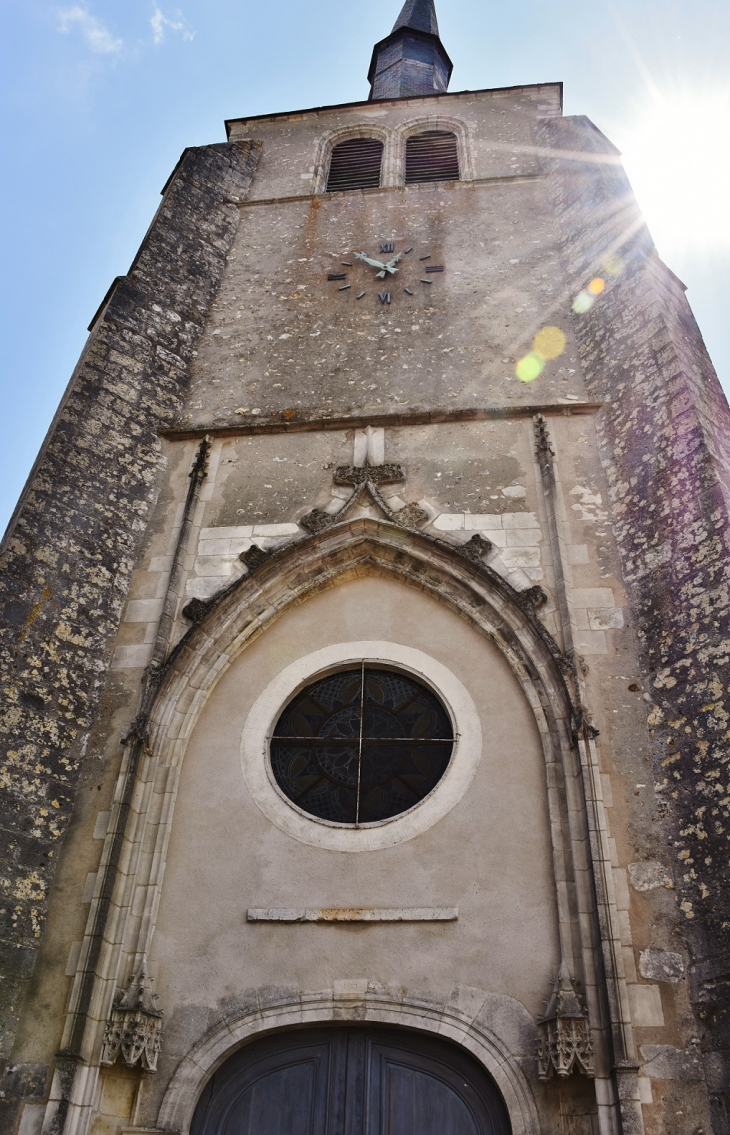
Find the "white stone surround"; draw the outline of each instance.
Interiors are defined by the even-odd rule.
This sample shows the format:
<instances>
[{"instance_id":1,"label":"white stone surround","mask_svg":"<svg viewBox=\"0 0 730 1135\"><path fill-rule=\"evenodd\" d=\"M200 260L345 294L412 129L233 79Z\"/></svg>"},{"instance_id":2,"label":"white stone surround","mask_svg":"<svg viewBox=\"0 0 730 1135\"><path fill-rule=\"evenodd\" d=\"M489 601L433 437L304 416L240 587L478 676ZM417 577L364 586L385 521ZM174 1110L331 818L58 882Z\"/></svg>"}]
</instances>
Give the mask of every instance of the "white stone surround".
<instances>
[{"instance_id":1,"label":"white stone surround","mask_svg":"<svg viewBox=\"0 0 730 1135\"><path fill-rule=\"evenodd\" d=\"M420 835L450 812L462 798L474 777L482 755L482 731L478 713L471 696L461 681L443 664L422 651L391 642L379 641L339 642L304 656L281 671L262 692L250 710L241 738L241 759L245 781L256 804L274 825L302 843L332 850L352 852L371 851L393 846ZM361 661L396 664L436 689L451 718L456 740L450 762L442 778L429 795L408 811L387 820L357 826L334 823L312 817L286 798L274 779L268 756L269 741L276 721L283 707L299 689L330 668Z\"/></svg>"}]
</instances>

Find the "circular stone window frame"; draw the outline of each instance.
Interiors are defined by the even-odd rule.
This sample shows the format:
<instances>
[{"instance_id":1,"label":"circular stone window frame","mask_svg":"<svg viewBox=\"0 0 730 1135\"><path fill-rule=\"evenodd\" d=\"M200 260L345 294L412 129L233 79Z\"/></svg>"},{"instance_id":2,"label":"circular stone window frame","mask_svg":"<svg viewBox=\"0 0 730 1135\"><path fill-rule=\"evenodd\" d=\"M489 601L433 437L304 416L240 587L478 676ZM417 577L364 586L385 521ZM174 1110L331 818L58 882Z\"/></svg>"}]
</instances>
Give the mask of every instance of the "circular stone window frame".
<instances>
[{"instance_id":1,"label":"circular stone window frame","mask_svg":"<svg viewBox=\"0 0 730 1135\"><path fill-rule=\"evenodd\" d=\"M353 852L385 849L415 838L439 822L459 803L472 782L482 755L482 728L474 701L460 679L442 663L420 650L391 642L369 640L333 644L303 656L273 678L252 705L243 728L241 743L241 757L244 780L253 799L261 811L277 828L304 844L330 850ZM280 715L292 699L309 684L348 665L363 663L396 668L424 683L441 701L451 720L454 733L454 745L449 763L441 778L428 795L408 810L394 817L357 826L338 823L311 816L287 798L274 779L269 750L272 735Z\"/></svg>"}]
</instances>

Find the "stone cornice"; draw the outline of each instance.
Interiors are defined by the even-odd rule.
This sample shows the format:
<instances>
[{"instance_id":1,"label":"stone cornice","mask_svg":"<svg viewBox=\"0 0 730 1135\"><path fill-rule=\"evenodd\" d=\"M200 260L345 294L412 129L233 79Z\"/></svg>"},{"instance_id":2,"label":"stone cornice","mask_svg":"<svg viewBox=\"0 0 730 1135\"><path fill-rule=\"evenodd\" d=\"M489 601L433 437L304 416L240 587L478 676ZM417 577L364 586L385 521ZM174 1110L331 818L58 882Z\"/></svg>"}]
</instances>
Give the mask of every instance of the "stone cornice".
<instances>
[{"instance_id":1,"label":"stone cornice","mask_svg":"<svg viewBox=\"0 0 730 1135\"><path fill-rule=\"evenodd\" d=\"M496 405L448 410L442 409L405 411L397 413L365 412L349 415L334 415L327 417L285 418L286 410L277 418L252 418L245 421L221 422L214 424L188 425L179 424L160 431L164 438L175 441L201 439L205 436L220 437L319 431L371 427L396 427L463 422L532 418L537 414L562 417L578 415L594 415L602 408L603 402L573 401L562 403L516 405Z\"/></svg>"}]
</instances>

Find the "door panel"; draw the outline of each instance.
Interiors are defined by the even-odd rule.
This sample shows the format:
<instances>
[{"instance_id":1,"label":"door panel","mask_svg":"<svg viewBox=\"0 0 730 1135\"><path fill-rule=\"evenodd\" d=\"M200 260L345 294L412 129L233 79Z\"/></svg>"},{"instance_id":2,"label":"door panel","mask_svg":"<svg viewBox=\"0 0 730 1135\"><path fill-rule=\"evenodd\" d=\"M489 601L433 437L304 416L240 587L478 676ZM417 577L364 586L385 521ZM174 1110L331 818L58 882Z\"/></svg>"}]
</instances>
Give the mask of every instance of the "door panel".
<instances>
[{"instance_id":1,"label":"door panel","mask_svg":"<svg viewBox=\"0 0 730 1135\"><path fill-rule=\"evenodd\" d=\"M479 1130L472 1115L461 1099L446 1085L411 1069L390 1062L385 1078L382 1107L376 1123L370 1129L386 1135L428 1135L450 1131L457 1132L461 1135L479 1135Z\"/></svg>"},{"instance_id":2,"label":"door panel","mask_svg":"<svg viewBox=\"0 0 730 1135\"><path fill-rule=\"evenodd\" d=\"M372 1029L355 1026L297 1030L271 1036L240 1049L212 1076L199 1101L191 1127L191 1135L510 1135L509 1117L495 1084L477 1061L455 1045L436 1037L400 1029Z\"/></svg>"},{"instance_id":3,"label":"door panel","mask_svg":"<svg viewBox=\"0 0 730 1135\"><path fill-rule=\"evenodd\" d=\"M321 1130L321 1124L316 1115L316 1095L317 1063L311 1060L279 1069L259 1078L243 1095L235 1107L231 1109L221 1130L223 1135L253 1135L258 1131L271 1132L271 1135L310 1135Z\"/></svg>"},{"instance_id":4,"label":"door panel","mask_svg":"<svg viewBox=\"0 0 730 1135\"><path fill-rule=\"evenodd\" d=\"M324 1135L328 1135L327 1120L329 1098L336 1086L331 1083L333 1048L338 1047L336 1034L318 1031L314 1033L302 1032L273 1037L246 1047L230 1058L212 1078L197 1106L190 1135Z\"/></svg>"},{"instance_id":5,"label":"door panel","mask_svg":"<svg viewBox=\"0 0 730 1135\"><path fill-rule=\"evenodd\" d=\"M389 1030L371 1030L369 1036L368 1105L365 1135L507 1135L509 1128L507 1113L496 1087L486 1073L469 1055L439 1039L412 1033L396 1033Z\"/></svg>"}]
</instances>

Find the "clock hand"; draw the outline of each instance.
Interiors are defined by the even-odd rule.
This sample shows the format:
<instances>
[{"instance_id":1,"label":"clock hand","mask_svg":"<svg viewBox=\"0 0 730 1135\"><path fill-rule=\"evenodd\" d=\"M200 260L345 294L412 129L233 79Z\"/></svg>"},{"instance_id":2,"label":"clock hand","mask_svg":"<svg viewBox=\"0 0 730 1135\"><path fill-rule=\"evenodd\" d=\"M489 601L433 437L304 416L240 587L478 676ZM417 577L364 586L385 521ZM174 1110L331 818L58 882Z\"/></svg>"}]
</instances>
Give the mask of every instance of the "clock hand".
<instances>
[{"instance_id":1,"label":"clock hand","mask_svg":"<svg viewBox=\"0 0 730 1135\"><path fill-rule=\"evenodd\" d=\"M364 253L354 253L355 258L359 259L372 266L384 271L386 270L386 266L381 262L369 257Z\"/></svg>"},{"instance_id":2,"label":"clock hand","mask_svg":"<svg viewBox=\"0 0 730 1135\"><path fill-rule=\"evenodd\" d=\"M399 270L393 266L401 260L404 254L400 253L389 261L385 266L385 270L390 272L393 274Z\"/></svg>"}]
</instances>

